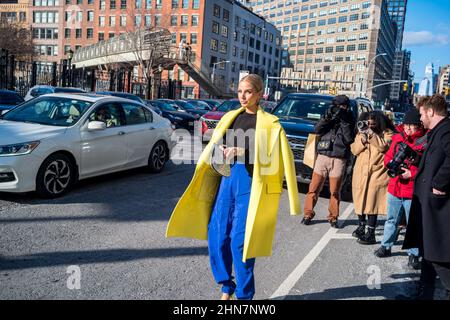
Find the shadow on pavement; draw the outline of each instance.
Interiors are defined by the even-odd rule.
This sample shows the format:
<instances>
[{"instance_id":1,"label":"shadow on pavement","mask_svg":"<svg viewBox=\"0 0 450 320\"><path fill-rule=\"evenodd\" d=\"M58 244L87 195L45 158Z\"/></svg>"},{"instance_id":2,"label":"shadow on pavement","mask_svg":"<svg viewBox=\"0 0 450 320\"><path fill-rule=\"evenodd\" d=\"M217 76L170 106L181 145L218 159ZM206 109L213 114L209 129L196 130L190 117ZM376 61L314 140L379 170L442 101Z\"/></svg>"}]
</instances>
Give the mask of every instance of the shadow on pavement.
<instances>
[{"instance_id":1,"label":"shadow on pavement","mask_svg":"<svg viewBox=\"0 0 450 320\"><path fill-rule=\"evenodd\" d=\"M187 247L185 248L166 248L144 249L118 249L104 250L82 251L54 252L46 252L27 255L6 259L0 256L0 270L18 270L34 268L43 268L64 265L76 265L100 263L112 263L157 258L168 258L184 256L203 256L208 255L208 247Z\"/></svg>"},{"instance_id":2,"label":"shadow on pavement","mask_svg":"<svg viewBox=\"0 0 450 320\"><path fill-rule=\"evenodd\" d=\"M369 289L366 285L325 289L324 291L300 295L290 295L278 298L280 300L326 300L349 299L363 299L379 297L389 300L394 300L397 295L409 295L414 292L414 291L417 286L417 281L405 281L407 282L381 284L380 289Z\"/></svg>"}]
</instances>

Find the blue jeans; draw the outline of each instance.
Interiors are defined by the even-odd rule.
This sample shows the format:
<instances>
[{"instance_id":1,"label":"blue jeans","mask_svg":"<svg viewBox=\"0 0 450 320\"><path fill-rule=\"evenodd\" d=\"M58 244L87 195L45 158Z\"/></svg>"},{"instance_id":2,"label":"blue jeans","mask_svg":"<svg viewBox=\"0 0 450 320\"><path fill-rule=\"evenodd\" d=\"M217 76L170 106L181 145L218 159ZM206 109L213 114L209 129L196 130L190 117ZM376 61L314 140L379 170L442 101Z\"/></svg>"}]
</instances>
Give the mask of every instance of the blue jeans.
<instances>
[{"instance_id":1,"label":"blue jeans","mask_svg":"<svg viewBox=\"0 0 450 320\"><path fill-rule=\"evenodd\" d=\"M385 223L383 239L381 244L386 248L391 248L396 240L398 236L398 226L401 221L402 216L403 212L406 216L406 221L409 222L409 216L411 204L412 200L407 198L399 198L389 193L387 195L387 206L388 208L387 219ZM419 256L418 248L407 249L408 255Z\"/></svg>"},{"instance_id":2,"label":"blue jeans","mask_svg":"<svg viewBox=\"0 0 450 320\"><path fill-rule=\"evenodd\" d=\"M213 275L217 283L222 285L222 293L235 294L238 299L252 299L255 293L254 268L255 258L249 259L244 262L242 262L246 223L251 187L251 179L248 174L245 164L237 163L231 166L231 176L222 178L211 216L208 232L208 242L210 262ZM233 265L236 277L236 283L233 281L232 270Z\"/></svg>"}]
</instances>

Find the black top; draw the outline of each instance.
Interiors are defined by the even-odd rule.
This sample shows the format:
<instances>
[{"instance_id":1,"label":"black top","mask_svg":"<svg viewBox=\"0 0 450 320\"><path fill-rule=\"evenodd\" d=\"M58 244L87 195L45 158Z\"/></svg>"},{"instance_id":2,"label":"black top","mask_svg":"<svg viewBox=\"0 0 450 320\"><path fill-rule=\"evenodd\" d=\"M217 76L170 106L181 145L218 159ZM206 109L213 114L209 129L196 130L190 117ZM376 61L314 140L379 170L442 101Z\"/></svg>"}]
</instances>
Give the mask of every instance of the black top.
<instances>
[{"instance_id":1,"label":"black top","mask_svg":"<svg viewBox=\"0 0 450 320\"><path fill-rule=\"evenodd\" d=\"M235 157L234 162L241 162L245 163L248 172L250 176L252 176L253 170L254 151L255 137L255 131L256 127L257 115L255 114L251 114L246 112L242 112L242 113L238 115L233 123L227 131L226 138L226 143L227 147L236 147L245 149L245 154L242 156Z\"/></svg>"}]
</instances>

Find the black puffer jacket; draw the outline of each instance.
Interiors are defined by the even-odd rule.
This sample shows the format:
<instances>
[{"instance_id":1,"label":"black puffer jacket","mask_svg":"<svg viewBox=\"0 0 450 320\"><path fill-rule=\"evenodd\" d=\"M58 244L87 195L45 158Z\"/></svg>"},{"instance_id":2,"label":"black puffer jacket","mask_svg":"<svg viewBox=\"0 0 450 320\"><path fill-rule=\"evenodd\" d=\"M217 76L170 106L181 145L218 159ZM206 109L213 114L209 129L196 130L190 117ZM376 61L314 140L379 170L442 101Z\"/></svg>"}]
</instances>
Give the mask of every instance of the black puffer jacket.
<instances>
[{"instance_id":1,"label":"black puffer jacket","mask_svg":"<svg viewBox=\"0 0 450 320\"><path fill-rule=\"evenodd\" d=\"M332 149L329 151L318 151L318 153L329 157L347 159L350 157L350 146L353 142L355 137L355 121L351 111L342 111L341 115L331 120L326 114L316 125L315 128L315 133L321 136L319 141L332 141Z\"/></svg>"}]
</instances>

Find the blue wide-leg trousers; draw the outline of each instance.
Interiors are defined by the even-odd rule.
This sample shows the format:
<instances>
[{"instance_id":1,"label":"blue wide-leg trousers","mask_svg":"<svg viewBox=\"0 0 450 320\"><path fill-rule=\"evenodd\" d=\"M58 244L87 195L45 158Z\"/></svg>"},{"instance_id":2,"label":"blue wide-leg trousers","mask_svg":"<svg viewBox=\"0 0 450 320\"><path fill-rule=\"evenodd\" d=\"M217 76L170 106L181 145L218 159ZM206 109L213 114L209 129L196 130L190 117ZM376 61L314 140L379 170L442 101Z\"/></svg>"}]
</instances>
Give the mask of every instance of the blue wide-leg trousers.
<instances>
[{"instance_id":1,"label":"blue wide-leg trousers","mask_svg":"<svg viewBox=\"0 0 450 320\"><path fill-rule=\"evenodd\" d=\"M255 259L247 259L245 263L242 261L245 231L246 222L251 188L251 178L248 173L244 164L240 163L236 163L231 167L231 176L222 178L213 208L208 230L208 242L210 261L213 275L216 282L222 286L222 292L230 294L234 293L238 299L252 299L255 293L254 274L254 269ZM236 283L233 281L232 272L233 265L236 278Z\"/></svg>"}]
</instances>

